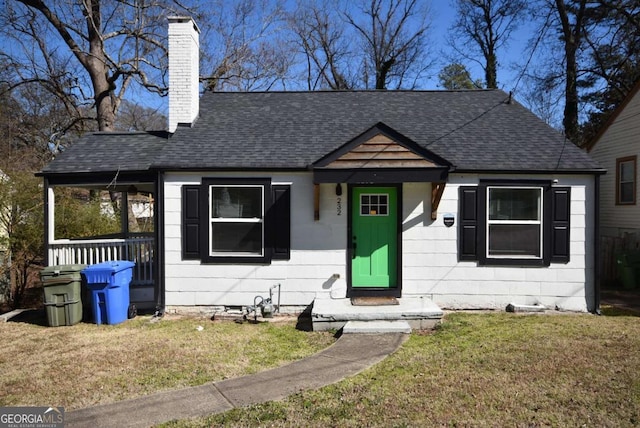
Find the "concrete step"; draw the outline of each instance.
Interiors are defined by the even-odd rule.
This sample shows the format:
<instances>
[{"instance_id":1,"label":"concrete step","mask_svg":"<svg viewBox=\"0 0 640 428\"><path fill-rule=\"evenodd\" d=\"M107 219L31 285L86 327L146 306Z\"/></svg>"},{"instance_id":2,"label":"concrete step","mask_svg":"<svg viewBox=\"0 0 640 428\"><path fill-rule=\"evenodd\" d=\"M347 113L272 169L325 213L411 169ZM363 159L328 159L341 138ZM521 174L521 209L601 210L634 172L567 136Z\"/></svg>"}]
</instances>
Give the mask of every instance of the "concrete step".
<instances>
[{"instance_id":1,"label":"concrete step","mask_svg":"<svg viewBox=\"0 0 640 428\"><path fill-rule=\"evenodd\" d=\"M403 297L398 299L399 305L369 306L353 306L348 298L333 299L329 297L317 296L314 301L311 315L314 331L340 330L349 321L361 321L365 322L378 321L406 321L412 329L422 330L434 328L440 321L443 316L443 312L435 303L425 296Z\"/></svg>"},{"instance_id":2,"label":"concrete step","mask_svg":"<svg viewBox=\"0 0 640 428\"><path fill-rule=\"evenodd\" d=\"M410 334L412 330L411 326L405 321L379 321L348 321L343 328L343 334L352 334L356 333L363 334L392 333L401 333Z\"/></svg>"}]
</instances>

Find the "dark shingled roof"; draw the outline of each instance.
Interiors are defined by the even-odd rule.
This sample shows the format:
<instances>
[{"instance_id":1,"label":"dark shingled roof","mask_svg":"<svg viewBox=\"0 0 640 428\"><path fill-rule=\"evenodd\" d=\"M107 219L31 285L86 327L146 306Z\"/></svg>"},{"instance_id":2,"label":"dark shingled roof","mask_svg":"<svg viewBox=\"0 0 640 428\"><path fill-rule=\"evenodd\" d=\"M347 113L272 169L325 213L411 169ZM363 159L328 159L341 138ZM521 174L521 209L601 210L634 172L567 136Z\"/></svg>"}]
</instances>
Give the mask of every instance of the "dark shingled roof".
<instances>
[{"instance_id":1,"label":"dark shingled roof","mask_svg":"<svg viewBox=\"0 0 640 428\"><path fill-rule=\"evenodd\" d=\"M345 144L379 122L383 123L453 164L458 171L591 171L600 169L599 165L584 152L500 90L478 90L474 91L361 91L205 93L200 100L200 114L193 127L179 127L174 135L164 144L139 134L94 135L73 146L64 162L73 162L82 171L99 168L115 170L117 166L148 166L166 169L303 169ZM44 172L56 172L56 166L51 165ZM94 143L101 147L89 148Z\"/></svg>"},{"instance_id":2,"label":"dark shingled roof","mask_svg":"<svg viewBox=\"0 0 640 428\"><path fill-rule=\"evenodd\" d=\"M127 171L147 171L152 167L153 161L167 143L168 133L164 131L156 132L98 132L87 134L58 156L43 169L42 174L100 172Z\"/></svg>"}]
</instances>

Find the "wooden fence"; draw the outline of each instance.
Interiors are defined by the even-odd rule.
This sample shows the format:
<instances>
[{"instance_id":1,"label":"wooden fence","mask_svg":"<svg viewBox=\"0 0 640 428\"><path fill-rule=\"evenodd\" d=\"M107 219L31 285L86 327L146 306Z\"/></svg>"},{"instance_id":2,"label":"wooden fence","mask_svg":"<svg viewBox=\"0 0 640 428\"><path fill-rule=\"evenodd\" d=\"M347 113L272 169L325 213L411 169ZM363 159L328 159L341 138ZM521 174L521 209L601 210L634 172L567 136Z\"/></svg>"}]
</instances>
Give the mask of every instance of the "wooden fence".
<instances>
[{"instance_id":1,"label":"wooden fence","mask_svg":"<svg viewBox=\"0 0 640 428\"><path fill-rule=\"evenodd\" d=\"M640 251L640 231L633 233L626 233L621 237L601 236L600 247L600 258L601 262L600 271L600 278L602 286L616 286L620 284L621 275L619 270L618 261L620 254L631 251Z\"/></svg>"}]
</instances>

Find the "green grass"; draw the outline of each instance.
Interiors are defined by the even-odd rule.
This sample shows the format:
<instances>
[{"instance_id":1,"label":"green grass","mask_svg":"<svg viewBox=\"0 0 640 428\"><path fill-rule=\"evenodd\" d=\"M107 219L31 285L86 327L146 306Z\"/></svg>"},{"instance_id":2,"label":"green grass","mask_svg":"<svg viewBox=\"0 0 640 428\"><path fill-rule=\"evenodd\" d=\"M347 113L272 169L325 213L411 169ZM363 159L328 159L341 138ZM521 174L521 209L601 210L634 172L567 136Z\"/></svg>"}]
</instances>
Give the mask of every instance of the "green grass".
<instances>
[{"instance_id":1,"label":"green grass","mask_svg":"<svg viewBox=\"0 0 640 428\"><path fill-rule=\"evenodd\" d=\"M624 316L611 317L573 314L555 315L485 314L454 313L447 316L444 324L434 333L414 333L398 352L360 375L321 389L297 394L283 401L266 403L205 418L169 423L168 427L243 426L339 426L350 427L373 426L515 426L640 426L640 318Z\"/></svg>"},{"instance_id":2,"label":"green grass","mask_svg":"<svg viewBox=\"0 0 640 428\"><path fill-rule=\"evenodd\" d=\"M118 325L79 324L53 328L25 322L0 323L0 406L62 406L68 410L135 397L164 390L200 385L204 383L243 375L282 365L307 356L330 345L336 340L328 333L310 333L296 330L294 320L285 323L239 324L231 322L213 322L205 318L164 319L156 323L150 323L150 317L139 317Z\"/></svg>"},{"instance_id":3,"label":"green grass","mask_svg":"<svg viewBox=\"0 0 640 428\"><path fill-rule=\"evenodd\" d=\"M579 314L544 315L451 313L435 332L414 332L397 353L361 374L325 388L299 393L284 400L238 409L210 417L169 423L168 427L244 426L356 426L640 426L640 318L617 312L608 317ZM0 406L41 405L63 406L68 410L252 373L305 357L333 343L334 339L330 333L312 333L295 330L294 322L256 325L215 322L200 318L167 319L151 324L148 317L140 317L115 326L99 326L81 323L70 327L49 328L30 323L12 322L0 324Z\"/></svg>"}]
</instances>

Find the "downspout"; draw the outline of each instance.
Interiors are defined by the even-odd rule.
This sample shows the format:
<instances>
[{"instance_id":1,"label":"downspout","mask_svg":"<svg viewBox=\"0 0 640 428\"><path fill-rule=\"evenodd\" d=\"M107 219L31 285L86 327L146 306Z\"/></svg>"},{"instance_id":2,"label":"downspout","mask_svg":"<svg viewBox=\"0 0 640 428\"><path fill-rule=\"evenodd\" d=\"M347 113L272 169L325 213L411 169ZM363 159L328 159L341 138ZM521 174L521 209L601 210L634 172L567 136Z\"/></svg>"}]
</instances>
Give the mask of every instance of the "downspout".
<instances>
[{"instance_id":1,"label":"downspout","mask_svg":"<svg viewBox=\"0 0 640 428\"><path fill-rule=\"evenodd\" d=\"M156 289L157 293L156 300L156 309L155 316L163 316L165 311L165 274L164 251L164 175L162 171L158 171L156 179L154 215L154 219L155 223L156 257L155 273L157 282Z\"/></svg>"},{"instance_id":2,"label":"downspout","mask_svg":"<svg viewBox=\"0 0 640 428\"><path fill-rule=\"evenodd\" d=\"M600 174L596 174L595 177L594 190L595 194L594 219L594 240L595 238L594 247L594 307L593 314L601 315L600 303L601 297L600 265L602 257L600 253Z\"/></svg>"}]
</instances>

